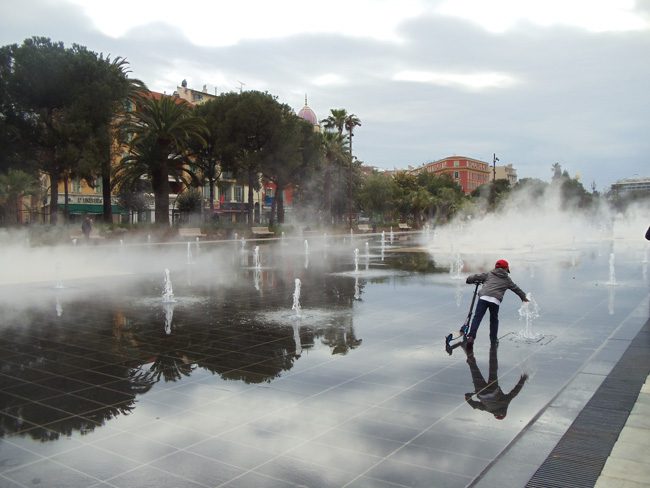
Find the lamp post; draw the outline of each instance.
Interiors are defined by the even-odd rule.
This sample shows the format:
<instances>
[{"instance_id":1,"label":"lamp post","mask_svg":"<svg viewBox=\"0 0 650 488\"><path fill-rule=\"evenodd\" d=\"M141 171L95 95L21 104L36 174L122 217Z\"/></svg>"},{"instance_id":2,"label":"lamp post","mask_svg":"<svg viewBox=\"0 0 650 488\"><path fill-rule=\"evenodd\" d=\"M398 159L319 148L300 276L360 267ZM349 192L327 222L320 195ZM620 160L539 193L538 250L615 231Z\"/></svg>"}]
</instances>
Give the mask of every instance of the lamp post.
<instances>
[{"instance_id":1,"label":"lamp post","mask_svg":"<svg viewBox=\"0 0 650 488\"><path fill-rule=\"evenodd\" d=\"M497 158L495 153L493 153L493 182L496 181L496 162L499 161L499 158Z\"/></svg>"}]
</instances>

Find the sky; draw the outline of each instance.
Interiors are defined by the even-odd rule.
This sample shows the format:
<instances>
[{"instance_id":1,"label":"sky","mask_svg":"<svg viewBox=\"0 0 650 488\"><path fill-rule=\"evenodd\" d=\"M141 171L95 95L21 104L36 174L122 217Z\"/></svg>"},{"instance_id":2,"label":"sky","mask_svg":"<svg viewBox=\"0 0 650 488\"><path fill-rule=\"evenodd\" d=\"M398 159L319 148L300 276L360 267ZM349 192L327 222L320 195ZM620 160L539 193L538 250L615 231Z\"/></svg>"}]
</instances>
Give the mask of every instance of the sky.
<instances>
[{"instance_id":1,"label":"sky","mask_svg":"<svg viewBox=\"0 0 650 488\"><path fill-rule=\"evenodd\" d=\"M31 36L45 36L68 45L79 43L94 51L127 58L132 76L145 82L150 89L171 94L184 78L190 88L217 93L244 90L267 91L299 112L306 100L321 120L333 109L344 108L362 121L353 138L353 154L364 163L382 169L405 169L457 154L491 163L495 154L501 164L513 164L519 178L551 179L551 166L557 162L573 176L579 176L585 187L606 191L611 183L623 178L650 177L650 0L342 0L260 0L171 2L167 0L115 0L108 2L89 0L23 0L19 2L0 2L0 45L19 43Z\"/></svg>"}]
</instances>

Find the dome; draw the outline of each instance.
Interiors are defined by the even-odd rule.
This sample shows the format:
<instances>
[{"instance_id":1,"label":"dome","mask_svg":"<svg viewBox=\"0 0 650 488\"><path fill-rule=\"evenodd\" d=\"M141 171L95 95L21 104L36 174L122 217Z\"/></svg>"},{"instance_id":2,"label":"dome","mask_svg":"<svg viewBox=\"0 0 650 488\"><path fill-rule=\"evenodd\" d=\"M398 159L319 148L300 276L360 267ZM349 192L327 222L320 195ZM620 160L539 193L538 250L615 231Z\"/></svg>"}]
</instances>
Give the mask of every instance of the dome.
<instances>
[{"instance_id":1,"label":"dome","mask_svg":"<svg viewBox=\"0 0 650 488\"><path fill-rule=\"evenodd\" d=\"M318 121L317 117L315 113L307 104L307 98L305 95L305 106L299 111L297 115L305 120L309 122L313 125L318 125Z\"/></svg>"}]
</instances>

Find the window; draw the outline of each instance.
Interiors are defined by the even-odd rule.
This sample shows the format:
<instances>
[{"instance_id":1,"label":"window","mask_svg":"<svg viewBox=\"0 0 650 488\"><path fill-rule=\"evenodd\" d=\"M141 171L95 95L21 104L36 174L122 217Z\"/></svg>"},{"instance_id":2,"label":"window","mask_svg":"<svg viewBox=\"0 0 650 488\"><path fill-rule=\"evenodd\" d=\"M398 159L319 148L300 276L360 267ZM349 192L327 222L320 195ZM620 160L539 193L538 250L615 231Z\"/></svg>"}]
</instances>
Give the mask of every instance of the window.
<instances>
[{"instance_id":1,"label":"window","mask_svg":"<svg viewBox=\"0 0 650 488\"><path fill-rule=\"evenodd\" d=\"M234 200L237 202L243 202L243 195L244 191L243 190L243 186L238 185L234 187Z\"/></svg>"},{"instance_id":2,"label":"window","mask_svg":"<svg viewBox=\"0 0 650 488\"><path fill-rule=\"evenodd\" d=\"M453 161L453 166L455 167L459 167L459 161Z\"/></svg>"},{"instance_id":3,"label":"window","mask_svg":"<svg viewBox=\"0 0 650 488\"><path fill-rule=\"evenodd\" d=\"M220 197L223 196L223 201L227 202L231 201L231 186L230 184L226 184L224 185L223 185Z\"/></svg>"},{"instance_id":4,"label":"window","mask_svg":"<svg viewBox=\"0 0 650 488\"><path fill-rule=\"evenodd\" d=\"M458 171L454 171L454 178L457 179L459 178L459 173Z\"/></svg>"}]
</instances>

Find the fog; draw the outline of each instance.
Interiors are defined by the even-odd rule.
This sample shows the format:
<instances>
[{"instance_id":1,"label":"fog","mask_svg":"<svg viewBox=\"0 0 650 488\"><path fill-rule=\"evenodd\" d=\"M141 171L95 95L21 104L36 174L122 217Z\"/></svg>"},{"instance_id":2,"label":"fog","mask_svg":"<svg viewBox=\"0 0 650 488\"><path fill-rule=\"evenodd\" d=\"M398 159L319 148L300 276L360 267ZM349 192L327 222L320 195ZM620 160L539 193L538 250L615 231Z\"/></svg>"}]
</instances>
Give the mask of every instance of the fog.
<instances>
[{"instance_id":1,"label":"fog","mask_svg":"<svg viewBox=\"0 0 650 488\"><path fill-rule=\"evenodd\" d=\"M460 254L465 263L478 268L490 267L496 259L504 258L511 262L541 260L561 253L594 246L599 243L608 243L611 252L622 250L640 253L648 246L644 236L649 224L650 207L647 202L631 206L623 213L614 212L606 203L601 203L594 209L585 210L575 209L562 209L562 203L557 188L550 186L540 198L535 198L524 192L514 192L498 211L481 215L460 215L447 225L430 224L430 230L422 235L421 242L430 254L451 263Z\"/></svg>"}]
</instances>

